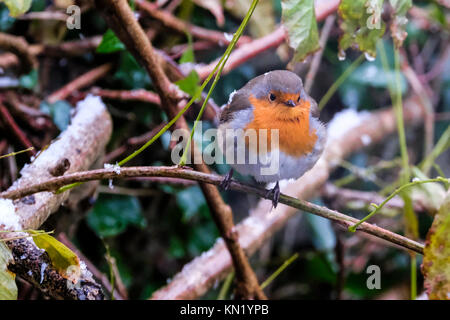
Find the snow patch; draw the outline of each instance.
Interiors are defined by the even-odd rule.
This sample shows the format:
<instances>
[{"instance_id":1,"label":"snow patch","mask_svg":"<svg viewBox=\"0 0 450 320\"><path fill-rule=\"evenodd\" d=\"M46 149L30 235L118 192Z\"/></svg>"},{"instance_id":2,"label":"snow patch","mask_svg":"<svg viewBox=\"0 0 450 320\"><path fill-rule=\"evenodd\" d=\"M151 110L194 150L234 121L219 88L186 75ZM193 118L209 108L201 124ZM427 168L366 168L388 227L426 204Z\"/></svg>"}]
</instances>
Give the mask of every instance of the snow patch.
<instances>
[{"instance_id":1,"label":"snow patch","mask_svg":"<svg viewBox=\"0 0 450 320\"><path fill-rule=\"evenodd\" d=\"M46 264L48 263L43 263L41 264L40 273L40 283L41 285L44 279L44 273L48 265Z\"/></svg>"},{"instance_id":2,"label":"snow patch","mask_svg":"<svg viewBox=\"0 0 450 320\"><path fill-rule=\"evenodd\" d=\"M121 168L117 163L113 165L114 164L111 164L105 163L104 166L105 169L112 169L115 173L119 175L121 172Z\"/></svg>"},{"instance_id":3,"label":"snow patch","mask_svg":"<svg viewBox=\"0 0 450 320\"><path fill-rule=\"evenodd\" d=\"M337 113L336 113L332 120L328 124L327 126L329 141L340 138L341 137L350 130L358 126L371 115L368 111L357 112L357 111L353 109L346 109L342 111Z\"/></svg>"},{"instance_id":4,"label":"snow patch","mask_svg":"<svg viewBox=\"0 0 450 320\"><path fill-rule=\"evenodd\" d=\"M4 199L0 198L0 225L4 225L5 229L12 230L21 230L22 228L20 221L20 217L15 213L15 207L13 201L9 199Z\"/></svg>"},{"instance_id":5,"label":"snow patch","mask_svg":"<svg viewBox=\"0 0 450 320\"><path fill-rule=\"evenodd\" d=\"M233 34L228 33L224 33L224 36L227 41L231 42L231 41L233 38Z\"/></svg>"}]
</instances>

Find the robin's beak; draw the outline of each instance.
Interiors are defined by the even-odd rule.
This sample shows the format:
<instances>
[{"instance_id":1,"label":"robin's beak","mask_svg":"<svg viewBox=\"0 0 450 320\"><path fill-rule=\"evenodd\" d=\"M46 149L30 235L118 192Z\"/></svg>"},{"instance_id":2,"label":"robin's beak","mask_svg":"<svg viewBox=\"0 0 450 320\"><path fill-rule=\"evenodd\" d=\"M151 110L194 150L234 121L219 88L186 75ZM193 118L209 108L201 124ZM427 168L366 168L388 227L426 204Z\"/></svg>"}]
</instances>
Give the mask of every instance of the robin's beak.
<instances>
[{"instance_id":1,"label":"robin's beak","mask_svg":"<svg viewBox=\"0 0 450 320\"><path fill-rule=\"evenodd\" d=\"M289 100L285 102L285 105L289 107L295 107L296 105L294 101L293 100Z\"/></svg>"}]
</instances>

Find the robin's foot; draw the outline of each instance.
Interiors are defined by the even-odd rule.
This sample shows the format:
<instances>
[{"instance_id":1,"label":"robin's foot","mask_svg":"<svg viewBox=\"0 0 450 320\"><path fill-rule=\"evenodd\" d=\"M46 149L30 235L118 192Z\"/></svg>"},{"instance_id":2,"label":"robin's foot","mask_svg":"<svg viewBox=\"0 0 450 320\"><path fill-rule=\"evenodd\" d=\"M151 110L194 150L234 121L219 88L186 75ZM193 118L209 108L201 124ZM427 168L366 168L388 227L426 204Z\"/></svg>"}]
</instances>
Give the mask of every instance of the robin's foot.
<instances>
[{"instance_id":1,"label":"robin's foot","mask_svg":"<svg viewBox=\"0 0 450 320\"><path fill-rule=\"evenodd\" d=\"M231 168L228 173L227 173L222 181L219 186L225 190L228 190L230 186L232 180L233 172L234 172L233 168Z\"/></svg>"},{"instance_id":2,"label":"robin's foot","mask_svg":"<svg viewBox=\"0 0 450 320\"><path fill-rule=\"evenodd\" d=\"M270 198L272 201L273 208L276 208L279 201L280 194L280 190L279 183L277 180L276 184L273 189L269 190L267 190L266 197L266 198Z\"/></svg>"}]
</instances>

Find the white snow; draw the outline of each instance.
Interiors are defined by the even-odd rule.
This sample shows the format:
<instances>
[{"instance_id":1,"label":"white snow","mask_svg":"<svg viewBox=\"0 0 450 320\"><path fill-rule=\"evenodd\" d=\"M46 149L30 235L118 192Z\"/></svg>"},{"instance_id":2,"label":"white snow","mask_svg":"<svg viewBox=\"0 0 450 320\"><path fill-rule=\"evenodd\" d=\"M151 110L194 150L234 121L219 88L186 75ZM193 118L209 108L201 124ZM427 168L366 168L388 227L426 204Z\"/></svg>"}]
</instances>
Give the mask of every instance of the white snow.
<instances>
[{"instance_id":1,"label":"white snow","mask_svg":"<svg viewBox=\"0 0 450 320\"><path fill-rule=\"evenodd\" d=\"M361 136L361 140L364 146L368 146L371 142L372 141L370 136L366 134L364 134Z\"/></svg>"},{"instance_id":2,"label":"white snow","mask_svg":"<svg viewBox=\"0 0 450 320\"><path fill-rule=\"evenodd\" d=\"M0 225L3 225L5 229L14 230L21 230L22 228L19 217L15 212L15 207L12 200L8 199L4 199L0 198Z\"/></svg>"},{"instance_id":3,"label":"white snow","mask_svg":"<svg viewBox=\"0 0 450 320\"><path fill-rule=\"evenodd\" d=\"M113 165L114 164L111 164L105 163L104 166L105 169L112 169L116 174L120 174L121 173L121 169L119 165L117 163Z\"/></svg>"},{"instance_id":4,"label":"white snow","mask_svg":"<svg viewBox=\"0 0 450 320\"><path fill-rule=\"evenodd\" d=\"M78 102L75 109L76 113L70 125L71 129L69 134L70 140L67 136L69 130L63 131L50 145L47 149L36 157L33 162L29 164L25 164L20 173L22 178L17 180L9 190L13 190L21 187L19 183L29 183L29 181L33 181L33 174L36 172L37 168L47 168L50 162L56 164L61 159L67 157L67 143L72 140L74 133L79 134L76 138L82 141L86 139L86 129L96 125L95 121L98 117L98 114L103 113L106 107L100 97L90 94L83 100Z\"/></svg>"},{"instance_id":5,"label":"white snow","mask_svg":"<svg viewBox=\"0 0 450 320\"><path fill-rule=\"evenodd\" d=\"M348 131L360 125L362 121L366 120L371 114L367 111L363 111L359 112L353 109L346 109L342 111L337 113L336 113L332 120L328 123L327 128L328 133L329 141L340 138Z\"/></svg>"},{"instance_id":6,"label":"white snow","mask_svg":"<svg viewBox=\"0 0 450 320\"><path fill-rule=\"evenodd\" d=\"M224 33L224 36L227 41L231 42L231 41L233 38L233 34L228 33Z\"/></svg>"},{"instance_id":7,"label":"white snow","mask_svg":"<svg viewBox=\"0 0 450 320\"><path fill-rule=\"evenodd\" d=\"M44 273L48 265L46 264L48 263L43 263L41 264L40 273L40 285L43 282L44 278Z\"/></svg>"}]
</instances>

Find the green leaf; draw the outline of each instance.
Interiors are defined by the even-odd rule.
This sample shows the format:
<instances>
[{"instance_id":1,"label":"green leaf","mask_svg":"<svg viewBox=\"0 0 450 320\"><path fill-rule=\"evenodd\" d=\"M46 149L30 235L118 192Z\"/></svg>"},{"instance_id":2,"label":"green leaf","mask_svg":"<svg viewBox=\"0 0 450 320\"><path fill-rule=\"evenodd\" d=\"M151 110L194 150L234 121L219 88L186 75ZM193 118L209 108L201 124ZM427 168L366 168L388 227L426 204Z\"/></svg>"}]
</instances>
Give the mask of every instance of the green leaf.
<instances>
[{"instance_id":1,"label":"green leaf","mask_svg":"<svg viewBox=\"0 0 450 320\"><path fill-rule=\"evenodd\" d=\"M199 85L200 78L195 70L192 70L185 78L177 81L176 83L180 89L188 94L193 97L193 96L197 94L201 89Z\"/></svg>"},{"instance_id":2,"label":"green leaf","mask_svg":"<svg viewBox=\"0 0 450 320\"><path fill-rule=\"evenodd\" d=\"M198 186L193 186L176 193L176 200L177 204L183 213L183 221L189 221L193 216L199 212L202 206L206 206L205 199L201 190Z\"/></svg>"},{"instance_id":3,"label":"green leaf","mask_svg":"<svg viewBox=\"0 0 450 320\"><path fill-rule=\"evenodd\" d=\"M435 215L433 223L427 234L427 239L425 245L422 269L424 276L424 286L430 299L435 299L450 300L450 246L448 245L450 242L450 191L448 191L444 202L441 206L438 213Z\"/></svg>"},{"instance_id":4,"label":"green leaf","mask_svg":"<svg viewBox=\"0 0 450 320\"><path fill-rule=\"evenodd\" d=\"M187 33L188 43L187 49L184 51L179 61L179 64L188 63L194 63L195 61L195 59L193 47L192 35L189 33Z\"/></svg>"},{"instance_id":5,"label":"green leaf","mask_svg":"<svg viewBox=\"0 0 450 320\"><path fill-rule=\"evenodd\" d=\"M385 31L385 25L381 17L383 0L342 0L339 6L338 12L342 19L341 25L340 26L343 32L343 34L339 40L339 55L341 58L345 58L345 50L351 47L356 48L372 57L376 57L376 42L381 38Z\"/></svg>"},{"instance_id":6,"label":"green leaf","mask_svg":"<svg viewBox=\"0 0 450 320\"><path fill-rule=\"evenodd\" d=\"M307 55L314 52L320 48L319 43L319 39L314 7L314 0L282 0L282 18L284 25L288 31L289 41L290 46L295 49L295 54L293 58L293 62L301 61L305 59Z\"/></svg>"},{"instance_id":7,"label":"green leaf","mask_svg":"<svg viewBox=\"0 0 450 320\"><path fill-rule=\"evenodd\" d=\"M140 227L146 227L146 221L142 214L142 210L138 199L132 196L116 195L101 195L97 201L93 209L88 213L87 220L88 225L94 230L99 237L106 237L115 236L125 231L129 225L134 225Z\"/></svg>"},{"instance_id":8,"label":"green leaf","mask_svg":"<svg viewBox=\"0 0 450 320\"><path fill-rule=\"evenodd\" d=\"M113 77L116 79L121 81L123 86L127 89L134 89L143 88L148 87L151 81L145 69L141 67L135 59L128 51L123 51L121 55L119 67L117 71Z\"/></svg>"},{"instance_id":9,"label":"green leaf","mask_svg":"<svg viewBox=\"0 0 450 320\"><path fill-rule=\"evenodd\" d=\"M37 86L38 82L38 71L35 69L28 74L22 75L19 80L19 82L20 86L31 90L35 88Z\"/></svg>"},{"instance_id":10,"label":"green leaf","mask_svg":"<svg viewBox=\"0 0 450 320\"><path fill-rule=\"evenodd\" d=\"M394 41L395 46L398 48L402 46L403 42L407 36L406 27L407 21L406 14L408 10L412 7L412 0L390 0L390 3L394 10L394 15L393 20L390 26L391 35Z\"/></svg>"},{"instance_id":11,"label":"green leaf","mask_svg":"<svg viewBox=\"0 0 450 320\"><path fill-rule=\"evenodd\" d=\"M4 2L10 11L10 16L15 17L19 16L23 14L30 9L32 1L33 0L6 0L2 1Z\"/></svg>"},{"instance_id":12,"label":"green leaf","mask_svg":"<svg viewBox=\"0 0 450 320\"><path fill-rule=\"evenodd\" d=\"M0 3L0 31L5 32L7 31L11 28L15 21L16 20L9 15L9 11L6 6L2 3Z\"/></svg>"},{"instance_id":13,"label":"green leaf","mask_svg":"<svg viewBox=\"0 0 450 320\"><path fill-rule=\"evenodd\" d=\"M13 260L12 254L9 248L0 240L0 300L17 300L17 286L15 280L15 274L9 271L7 268L9 261Z\"/></svg>"},{"instance_id":14,"label":"green leaf","mask_svg":"<svg viewBox=\"0 0 450 320\"><path fill-rule=\"evenodd\" d=\"M71 116L71 112L72 108L70 104L65 101L61 100L51 104L46 102L42 102L40 106L40 110L45 113L51 116L53 121L60 131L64 131L68 126L70 122Z\"/></svg>"},{"instance_id":15,"label":"green leaf","mask_svg":"<svg viewBox=\"0 0 450 320\"><path fill-rule=\"evenodd\" d=\"M29 232L34 235L33 239L35 244L40 248L45 250L49 256L53 266L64 278L68 279L74 283L78 282L80 275L80 262L78 256L71 250L62 243L53 237L47 234L43 234L33 231Z\"/></svg>"},{"instance_id":16,"label":"green leaf","mask_svg":"<svg viewBox=\"0 0 450 320\"><path fill-rule=\"evenodd\" d=\"M125 45L120 41L111 29L108 29L104 35L103 35L101 43L99 45L96 50L97 53L110 53L124 50L125 49Z\"/></svg>"}]
</instances>

